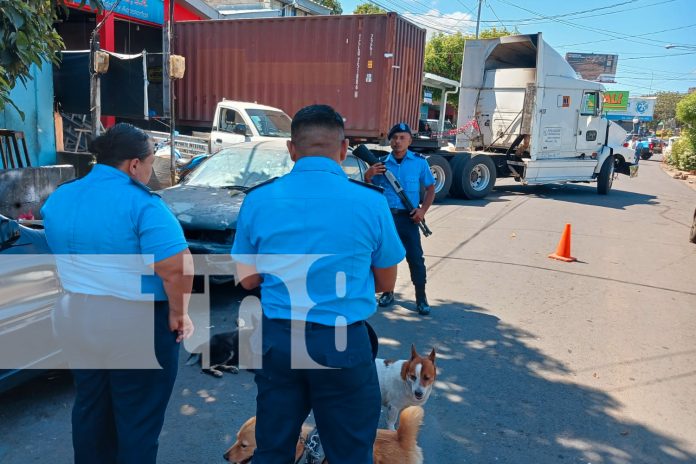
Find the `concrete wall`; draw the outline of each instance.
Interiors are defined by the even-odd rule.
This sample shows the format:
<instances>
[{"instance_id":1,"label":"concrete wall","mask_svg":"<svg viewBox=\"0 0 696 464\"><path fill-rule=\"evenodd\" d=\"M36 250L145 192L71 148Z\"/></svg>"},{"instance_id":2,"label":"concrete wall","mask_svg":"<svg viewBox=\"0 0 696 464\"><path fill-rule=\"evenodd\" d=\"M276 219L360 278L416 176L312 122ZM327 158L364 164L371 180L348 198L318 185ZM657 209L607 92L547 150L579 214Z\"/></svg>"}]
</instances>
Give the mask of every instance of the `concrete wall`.
<instances>
[{"instance_id":1,"label":"concrete wall","mask_svg":"<svg viewBox=\"0 0 696 464\"><path fill-rule=\"evenodd\" d=\"M56 157L55 134L53 112L53 73L51 64L45 62L40 70L37 66L31 66L31 74L33 78L26 83L26 88L19 80L10 94L10 99L26 114L23 121L19 114L12 106L8 105L0 113L0 128L23 131L26 139L32 166L50 165L55 163Z\"/></svg>"},{"instance_id":2,"label":"concrete wall","mask_svg":"<svg viewBox=\"0 0 696 464\"><path fill-rule=\"evenodd\" d=\"M51 166L4 170L0 170L0 214L16 219L21 214L32 212L36 219L40 219L40 209L50 194L61 184L75 177L75 170L72 165Z\"/></svg>"}]
</instances>

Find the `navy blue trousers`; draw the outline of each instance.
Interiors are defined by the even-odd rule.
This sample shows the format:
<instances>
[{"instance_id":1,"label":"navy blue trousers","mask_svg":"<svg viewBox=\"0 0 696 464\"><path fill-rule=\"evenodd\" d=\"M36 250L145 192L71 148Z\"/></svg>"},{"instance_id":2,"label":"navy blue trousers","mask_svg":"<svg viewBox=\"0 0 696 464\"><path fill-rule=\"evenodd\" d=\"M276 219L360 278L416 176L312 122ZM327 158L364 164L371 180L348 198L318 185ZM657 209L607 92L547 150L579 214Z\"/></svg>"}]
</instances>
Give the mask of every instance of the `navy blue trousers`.
<instances>
[{"instance_id":1,"label":"navy blue trousers","mask_svg":"<svg viewBox=\"0 0 696 464\"><path fill-rule=\"evenodd\" d=\"M418 225L412 221L408 214L394 214L393 216L397 232L406 251L406 259L409 267L412 283L417 287L426 285L426 270L421 241L420 231Z\"/></svg>"},{"instance_id":2,"label":"navy blue trousers","mask_svg":"<svg viewBox=\"0 0 696 464\"><path fill-rule=\"evenodd\" d=\"M263 369L256 371L255 379L258 391L256 431L257 449L253 458L253 464L293 464L296 447L302 424L312 409L326 458L332 464L372 464L373 447L380 414L381 400L379 385L366 324L361 322L347 327L347 347L342 353L335 350L335 332L330 326L309 325L306 330L306 346L311 357L319 364L335 367L334 369L290 369L290 342L291 330L287 322L263 318Z\"/></svg>"},{"instance_id":3,"label":"navy blue trousers","mask_svg":"<svg viewBox=\"0 0 696 464\"><path fill-rule=\"evenodd\" d=\"M172 391L178 368L179 345L176 341L176 334L169 330L168 302L156 302L154 320L154 355L162 369L73 369L76 395L72 413L72 430L75 464L155 464L158 448L158 439L163 425L166 408ZM127 317L105 320L105 315L121 309L123 313L144 306L109 297L97 297L71 294L65 297L62 305L58 305L54 321L57 337L72 340L65 347L71 366L86 366L97 360L104 360L105 366L119 356L115 353L110 357L106 354L115 332L125 332L123 325L132 320ZM143 307L152 312L151 303ZM129 335L126 331L122 336L128 339Z\"/></svg>"}]
</instances>

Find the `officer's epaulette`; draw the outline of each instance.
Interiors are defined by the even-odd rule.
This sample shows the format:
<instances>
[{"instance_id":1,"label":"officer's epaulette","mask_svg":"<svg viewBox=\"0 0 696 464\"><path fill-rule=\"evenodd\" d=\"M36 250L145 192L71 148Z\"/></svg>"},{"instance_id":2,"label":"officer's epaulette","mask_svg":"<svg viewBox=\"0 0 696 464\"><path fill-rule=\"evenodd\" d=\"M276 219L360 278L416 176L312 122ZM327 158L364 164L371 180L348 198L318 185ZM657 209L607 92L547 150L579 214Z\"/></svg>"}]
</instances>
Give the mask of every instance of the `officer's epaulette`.
<instances>
[{"instance_id":1,"label":"officer's epaulette","mask_svg":"<svg viewBox=\"0 0 696 464\"><path fill-rule=\"evenodd\" d=\"M423 159L427 159L427 157L420 153L416 152L412 152L415 156Z\"/></svg>"},{"instance_id":2,"label":"officer's epaulette","mask_svg":"<svg viewBox=\"0 0 696 464\"><path fill-rule=\"evenodd\" d=\"M383 188L377 185L361 181L355 179L349 178L349 181L362 186L367 187L374 190L379 192L381 193L385 192Z\"/></svg>"},{"instance_id":3,"label":"officer's epaulette","mask_svg":"<svg viewBox=\"0 0 696 464\"><path fill-rule=\"evenodd\" d=\"M245 193L247 194L254 190L269 184L273 182L278 179L278 177L274 177L255 185L249 188Z\"/></svg>"},{"instance_id":4,"label":"officer's epaulette","mask_svg":"<svg viewBox=\"0 0 696 464\"><path fill-rule=\"evenodd\" d=\"M131 178L131 182L136 186L142 189L148 193L153 196L161 197L161 196L158 192L154 191L149 187L146 185L135 179Z\"/></svg>"}]
</instances>

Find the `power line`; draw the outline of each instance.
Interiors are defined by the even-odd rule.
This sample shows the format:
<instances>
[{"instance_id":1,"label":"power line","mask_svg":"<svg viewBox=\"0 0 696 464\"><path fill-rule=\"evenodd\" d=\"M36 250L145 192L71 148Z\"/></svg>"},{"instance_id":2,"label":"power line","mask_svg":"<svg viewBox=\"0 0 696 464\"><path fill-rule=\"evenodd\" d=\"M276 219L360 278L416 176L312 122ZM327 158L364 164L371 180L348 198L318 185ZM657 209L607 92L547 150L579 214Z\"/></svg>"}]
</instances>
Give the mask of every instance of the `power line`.
<instances>
[{"instance_id":1,"label":"power line","mask_svg":"<svg viewBox=\"0 0 696 464\"><path fill-rule=\"evenodd\" d=\"M631 40L631 39L616 35L610 33L602 30L579 25L563 20L557 19L553 19L554 22L558 22L572 27L589 31L605 35L612 37L617 38L644 45L662 48L662 46L649 42L644 42L636 40ZM536 15L542 18L547 19L551 18L542 14L526 8L515 4L507 0L498 0L504 3L514 7Z\"/></svg>"},{"instance_id":2,"label":"power line","mask_svg":"<svg viewBox=\"0 0 696 464\"><path fill-rule=\"evenodd\" d=\"M624 9L596 14L592 14L583 16L576 16L571 19L583 19L601 16L606 16L628 11L633 11L676 1L677 0L664 0L661 1L645 5ZM553 22L552 20L539 20L539 18L516 18L512 19L506 19L503 21L512 22L518 22L517 26L537 24L543 24ZM557 16L562 17L568 15L573 15L573 12ZM484 22L497 22L492 20L487 21L481 21ZM592 13L598 9L593 9ZM608 6L603 8L609 8ZM525 24L518 24L523 23Z\"/></svg>"},{"instance_id":3,"label":"power line","mask_svg":"<svg viewBox=\"0 0 696 464\"><path fill-rule=\"evenodd\" d=\"M649 32L641 34L624 36L631 38L639 37L643 37L648 35L666 32L670 32L694 27L696 24L690 24L690 25L673 28L666 29L657 31ZM620 39L600 39L602 40L591 41L571 44L559 45L556 47L561 48L565 48L574 46L587 44L604 42L609 41L618 40Z\"/></svg>"}]
</instances>

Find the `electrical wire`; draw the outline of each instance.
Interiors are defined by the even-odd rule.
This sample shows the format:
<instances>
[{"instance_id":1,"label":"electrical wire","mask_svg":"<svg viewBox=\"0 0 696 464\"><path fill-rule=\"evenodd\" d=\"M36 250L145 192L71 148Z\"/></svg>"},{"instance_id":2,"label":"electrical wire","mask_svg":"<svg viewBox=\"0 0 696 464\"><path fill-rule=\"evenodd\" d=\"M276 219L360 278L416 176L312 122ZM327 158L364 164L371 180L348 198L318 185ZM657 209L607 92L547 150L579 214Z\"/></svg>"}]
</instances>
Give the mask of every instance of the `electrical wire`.
<instances>
[{"instance_id":1,"label":"electrical wire","mask_svg":"<svg viewBox=\"0 0 696 464\"><path fill-rule=\"evenodd\" d=\"M610 33L606 31L576 24L564 20L556 19L551 19L554 21L571 27L596 33L636 43L643 45L663 48L663 46L652 43L658 40L653 40L653 42L646 42L632 39ZM545 19L550 19L552 18L524 7L515 4L507 0L499 0L501 2L535 15Z\"/></svg>"}]
</instances>

